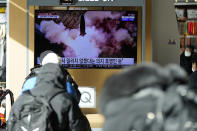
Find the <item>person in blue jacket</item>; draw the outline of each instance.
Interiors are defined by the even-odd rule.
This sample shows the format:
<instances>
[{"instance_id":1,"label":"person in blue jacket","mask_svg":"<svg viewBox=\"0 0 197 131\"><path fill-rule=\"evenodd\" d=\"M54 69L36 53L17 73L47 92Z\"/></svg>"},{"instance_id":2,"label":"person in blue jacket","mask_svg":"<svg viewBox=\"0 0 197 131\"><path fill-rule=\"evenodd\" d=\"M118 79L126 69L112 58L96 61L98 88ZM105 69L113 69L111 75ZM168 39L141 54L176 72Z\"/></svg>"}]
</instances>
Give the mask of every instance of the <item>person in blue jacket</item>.
<instances>
[{"instance_id":1,"label":"person in blue jacket","mask_svg":"<svg viewBox=\"0 0 197 131\"><path fill-rule=\"evenodd\" d=\"M33 89L35 87L37 80L37 75L39 72L41 66L47 63L49 62L47 61L54 61L52 62L61 64L61 58L55 53L52 51L48 50L43 52L42 52L40 56L40 65L36 66L33 68L31 70L30 74L27 76L25 81L22 87L22 89L21 94L26 91L29 90ZM68 94L70 94L79 104L81 94L80 93L78 89L78 86L72 78L70 74L66 71L67 73L67 81L65 86L67 90Z\"/></svg>"}]
</instances>

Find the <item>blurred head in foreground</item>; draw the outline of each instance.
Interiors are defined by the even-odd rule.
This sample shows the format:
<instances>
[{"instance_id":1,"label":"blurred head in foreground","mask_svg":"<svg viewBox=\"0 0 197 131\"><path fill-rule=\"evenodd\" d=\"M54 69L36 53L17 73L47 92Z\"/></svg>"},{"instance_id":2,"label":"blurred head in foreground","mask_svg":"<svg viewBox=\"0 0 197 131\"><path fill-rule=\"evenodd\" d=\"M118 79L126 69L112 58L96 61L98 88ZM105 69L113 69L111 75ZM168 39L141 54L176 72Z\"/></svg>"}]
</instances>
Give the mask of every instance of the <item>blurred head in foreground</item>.
<instances>
[{"instance_id":1,"label":"blurred head in foreground","mask_svg":"<svg viewBox=\"0 0 197 131\"><path fill-rule=\"evenodd\" d=\"M125 69L121 72L111 76L105 82L100 95L99 104L100 111L104 116L106 120L103 127L103 131L169 131L185 131L192 128L195 124L191 124L197 120L197 115L191 115L192 111L188 111L186 104L191 100L195 105L195 100L196 98L192 91L188 91L187 80L187 75L185 71L177 65L170 64L165 67L162 67L156 64L141 64L141 65L129 67ZM191 122L190 126L187 126L188 122ZM192 116L191 120L189 116ZM196 128L192 131L197 130L197 129Z\"/></svg>"}]
</instances>

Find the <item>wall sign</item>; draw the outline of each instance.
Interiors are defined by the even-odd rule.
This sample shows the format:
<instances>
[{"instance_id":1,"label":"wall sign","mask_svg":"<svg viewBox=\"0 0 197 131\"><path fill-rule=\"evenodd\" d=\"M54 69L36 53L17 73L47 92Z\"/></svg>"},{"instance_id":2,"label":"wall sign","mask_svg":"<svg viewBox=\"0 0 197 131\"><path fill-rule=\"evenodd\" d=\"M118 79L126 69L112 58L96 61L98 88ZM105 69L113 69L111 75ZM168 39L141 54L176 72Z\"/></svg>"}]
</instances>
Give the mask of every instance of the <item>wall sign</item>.
<instances>
[{"instance_id":1,"label":"wall sign","mask_svg":"<svg viewBox=\"0 0 197 131\"><path fill-rule=\"evenodd\" d=\"M81 93L81 97L79 105L81 108L96 108L96 91L95 87L78 87L78 88Z\"/></svg>"}]
</instances>

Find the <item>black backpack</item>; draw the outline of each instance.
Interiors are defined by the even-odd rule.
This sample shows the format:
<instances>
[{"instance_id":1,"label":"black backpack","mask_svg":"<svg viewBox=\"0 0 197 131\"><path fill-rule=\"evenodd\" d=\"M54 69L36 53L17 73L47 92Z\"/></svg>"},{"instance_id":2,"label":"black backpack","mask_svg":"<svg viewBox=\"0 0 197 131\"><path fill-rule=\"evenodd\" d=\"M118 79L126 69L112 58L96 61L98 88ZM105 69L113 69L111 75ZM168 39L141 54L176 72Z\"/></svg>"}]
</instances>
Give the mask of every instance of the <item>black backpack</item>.
<instances>
[{"instance_id":1,"label":"black backpack","mask_svg":"<svg viewBox=\"0 0 197 131\"><path fill-rule=\"evenodd\" d=\"M56 127L54 126L53 126L55 122L54 121L56 117L52 107L51 108L50 102L53 98L55 96L66 91L62 89L57 89L46 96L48 97L40 96L36 96L32 94L31 90L29 90L23 93L16 101L13 105L12 108L11 112L9 116L8 123L7 122L8 131L50 131L59 130L54 128Z\"/></svg>"},{"instance_id":2,"label":"black backpack","mask_svg":"<svg viewBox=\"0 0 197 131\"><path fill-rule=\"evenodd\" d=\"M74 81L72 77L67 70L65 70L66 72L66 79L67 85L65 86L72 86L72 88L75 93L76 94L72 94L73 98L74 97L78 104L79 104L81 96L81 94L78 88L78 86L76 82ZM31 68L30 72L31 71L29 75L25 78L25 80L23 84L23 86L25 82L29 79L33 77L37 77L40 71L41 65L36 65L35 67ZM68 89L67 87L67 92L69 93Z\"/></svg>"}]
</instances>

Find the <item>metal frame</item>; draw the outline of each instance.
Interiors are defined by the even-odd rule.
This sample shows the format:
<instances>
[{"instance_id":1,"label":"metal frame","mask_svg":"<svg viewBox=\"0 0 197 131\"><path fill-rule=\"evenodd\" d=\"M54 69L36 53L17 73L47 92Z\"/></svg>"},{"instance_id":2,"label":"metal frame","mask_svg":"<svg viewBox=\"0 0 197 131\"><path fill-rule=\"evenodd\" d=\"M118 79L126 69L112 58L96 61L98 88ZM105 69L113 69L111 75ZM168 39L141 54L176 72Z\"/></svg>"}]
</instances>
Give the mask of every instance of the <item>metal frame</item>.
<instances>
[{"instance_id":1,"label":"metal frame","mask_svg":"<svg viewBox=\"0 0 197 131\"><path fill-rule=\"evenodd\" d=\"M29 0L26 0L26 5L27 3L26 7L27 6L26 10L28 11L26 12L27 14L26 18L27 17L26 19L27 23L26 32L27 30L26 43L26 76L28 76L29 72Z\"/></svg>"},{"instance_id":2,"label":"metal frame","mask_svg":"<svg viewBox=\"0 0 197 131\"><path fill-rule=\"evenodd\" d=\"M69 6L93 6L95 7L100 6L104 7L105 6L118 6L133 7L138 6L142 7L142 58L142 62L145 61L145 49L146 47L145 42L145 38L146 20L146 0L119 0L107 1L99 0L95 2L90 0L90 1L77 2L73 5L68 5ZM61 6L63 7L67 5L64 5L60 5L60 0L27 0L27 20L27 34L26 51L26 75L30 74L29 73L29 6Z\"/></svg>"},{"instance_id":3,"label":"metal frame","mask_svg":"<svg viewBox=\"0 0 197 131\"><path fill-rule=\"evenodd\" d=\"M10 54L10 41L9 36L10 38L9 33L10 35L9 30L9 8L10 8L9 4L10 0L6 0L6 14L7 20L6 24L7 22L6 28L6 89L9 89L10 86L9 82L10 83L9 79L8 79L10 76L8 72L7 71L9 69L10 65L9 61L7 59L9 58ZM6 121L8 120L9 112L8 110L11 109L9 106L6 106ZM6 105L7 103L10 104L10 98L8 97L6 97Z\"/></svg>"}]
</instances>

